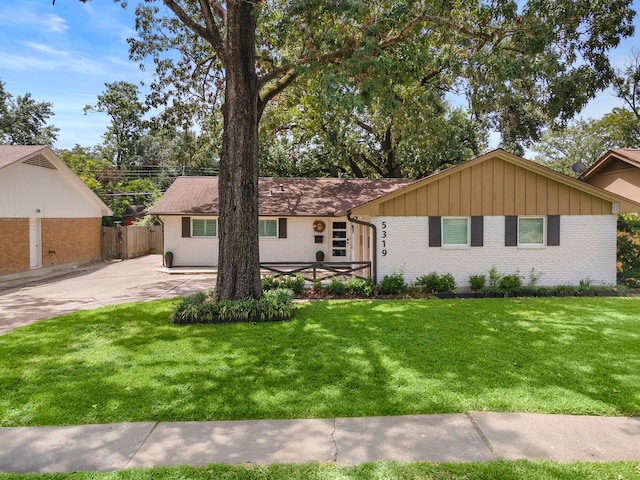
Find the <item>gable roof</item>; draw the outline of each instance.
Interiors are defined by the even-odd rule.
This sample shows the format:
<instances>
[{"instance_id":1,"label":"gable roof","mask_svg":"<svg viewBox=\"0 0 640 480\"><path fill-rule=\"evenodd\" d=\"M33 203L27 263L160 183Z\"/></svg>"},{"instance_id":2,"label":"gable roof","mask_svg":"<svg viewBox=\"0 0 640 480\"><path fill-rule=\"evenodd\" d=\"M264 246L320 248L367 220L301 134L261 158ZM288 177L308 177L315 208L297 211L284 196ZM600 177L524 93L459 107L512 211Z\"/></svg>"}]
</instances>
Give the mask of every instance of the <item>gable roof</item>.
<instances>
[{"instance_id":1,"label":"gable roof","mask_svg":"<svg viewBox=\"0 0 640 480\"><path fill-rule=\"evenodd\" d=\"M296 178L259 178L259 216L327 216L344 215L349 209L412 183L412 180L387 178L383 179ZM218 196L218 177L178 177L152 209L150 213L157 215L178 215L182 214L205 215L219 215Z\"/></svg>"},{"instance_id":2,"label":"gable roof","mask_svg":"<svg viewBox=\"0 0 640 480\"><path fill-rule=\"evenodd\" d=\"M24 145L0 145L0 168L3 168L28 157L34 156L36 154L43 151L49 147L44 146Z\"/></svg>"},{"instance_id":3,"label":"gable roof","mask_svg":"<svg viewBox=\"0 0 640 480\"><path fill-rule=\"evenodd\" d=\"M62 176L68 184L77 190L80 194L88 203L93 205L105 215L112 215L113 213L105 203L72 171L56 154L50 147L39 145L0 145L0 175L2 175L2 170L18 163L22 163L59 171Z\"/></svg>"},{"instance_id":4,"label":"gable roof","mask_svg":"<svg viewBox=\"0 0 640 480\"><path fill-rule=\"evenodd\" d=\"M556 214L569 215L608 214L629 211L638 211L640 205L626 198L580 181L539 164L511 154L500 148L467 162L437 173L353 209L353 214L408 216L416 216L529 215L549 215Z\"/></svg>"},{"instance_id":5,"label":"gable roof","mask_svg":"<svg viewBox=\"0 0 640 480\"><path fill-rule=\"evenodd\" d=\"M608 151L589 168L582 174L581 178L586 181L590 177L598 173L631 167L635 167L640 168L640 149L612 149Z\"/></svg>"}]
</instances>

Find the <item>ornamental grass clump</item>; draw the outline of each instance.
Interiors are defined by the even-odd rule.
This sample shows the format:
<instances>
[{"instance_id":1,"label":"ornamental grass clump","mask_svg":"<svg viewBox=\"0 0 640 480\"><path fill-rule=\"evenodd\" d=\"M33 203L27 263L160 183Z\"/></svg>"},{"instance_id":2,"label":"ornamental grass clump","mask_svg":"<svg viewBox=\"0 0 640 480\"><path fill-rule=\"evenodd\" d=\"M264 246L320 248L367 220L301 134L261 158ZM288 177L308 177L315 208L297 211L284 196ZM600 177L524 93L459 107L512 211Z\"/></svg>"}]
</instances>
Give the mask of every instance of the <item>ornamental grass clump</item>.
<instances>
[{"instance_id":1,"label":"ornamental grass clump","mask_svg":"<svg viewBox=\"0 0 640 480\"><path fill-rule=\"evenodd\" d=\"M259 299L215 301L214 291L200 292L185 298L177 306L171 317L171 321L176 324L217 323L274 321L285 320L291 318L293 311L292 299L295 293L289 289L277 289L264 292L264 297Z\"/></svg>"}]
</instances>

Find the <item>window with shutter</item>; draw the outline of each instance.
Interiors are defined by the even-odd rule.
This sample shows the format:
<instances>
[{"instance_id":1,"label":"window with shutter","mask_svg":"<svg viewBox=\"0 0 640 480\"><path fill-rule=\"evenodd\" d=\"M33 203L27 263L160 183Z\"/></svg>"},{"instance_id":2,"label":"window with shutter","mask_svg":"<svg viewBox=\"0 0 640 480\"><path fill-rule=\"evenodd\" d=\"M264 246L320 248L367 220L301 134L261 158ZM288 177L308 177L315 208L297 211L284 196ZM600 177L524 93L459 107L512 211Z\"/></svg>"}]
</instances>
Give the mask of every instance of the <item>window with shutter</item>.
<instances>
[{"instance_id":1,"label":"window with shutter","mask_svg":"<svg viewBox=\"0 0 640 480\"><path fill-rule=\"evenodd\" d=\"M264 238L277 238L277 220L273 219L260 219L259 222L259 237Z\"/></svg>"},{"instance_id":2,"label":"window with shutter","mask_svg":"<svg viewBox=\"0 0 640 480\"><path fill-rule=\"evenodd\" d=\"M217 237L217 221L214 219L192 219L192 228L191 235L194 237Z\"/></svg>"},{"instance_id":3,"label":"window with shutter","mask_svg":"<svg viewBox=\"0 0 640 480\"><path fill-rule=\"evenodd\" d=\"M287 218L279 218L278 221L278 238L285 239L287 238Z\"/></svg>"},{"instance_id":4,"label":"window with shutter","mask_svg":"<svg viewBox=\"0 0 640 480\"><path fill-rule=\"evenodd\" d=\"M453 218L442 218L442 246L469 246L469 219L465 217L457 217Z\"/></svg>"},{"instance_id":5,"label":"window with shutter","mask_svg":"<svg viewBox=\"0 0 640 480\"><path fill-rule=\"evenodd\" d=\"M428 226L429 230L428 234L429 240L429 247L441 247L441 216L429 216Z\"/></svg>"}]
</instances>

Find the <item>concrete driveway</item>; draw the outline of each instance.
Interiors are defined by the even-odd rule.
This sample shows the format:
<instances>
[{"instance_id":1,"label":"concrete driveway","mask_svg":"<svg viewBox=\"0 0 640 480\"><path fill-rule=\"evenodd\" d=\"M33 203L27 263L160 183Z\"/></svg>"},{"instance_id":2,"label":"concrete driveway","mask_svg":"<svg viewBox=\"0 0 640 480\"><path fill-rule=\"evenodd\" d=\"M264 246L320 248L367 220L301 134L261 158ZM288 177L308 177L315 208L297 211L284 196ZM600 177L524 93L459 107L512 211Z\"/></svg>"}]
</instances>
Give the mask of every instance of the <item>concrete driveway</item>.
<instances>
[{"instance_id":1,"label":"concrete driveway","mask_svg":"<svg viewBox=\"0 0 640 480\"><path fill-rule=\"evenodd\" d=\"M24 284L12 287L7 283L0 282L0 335L17 328L39 320L77 311L97 308L101 306L184 296L203 290L209 290L215 286L215 273L192 273L170 274L159 271L162 266L162 255L150 255L129 260L101 263L67 271L62 275L50 278L44 277L32 277Z\"/></svg>"}]
</instances>

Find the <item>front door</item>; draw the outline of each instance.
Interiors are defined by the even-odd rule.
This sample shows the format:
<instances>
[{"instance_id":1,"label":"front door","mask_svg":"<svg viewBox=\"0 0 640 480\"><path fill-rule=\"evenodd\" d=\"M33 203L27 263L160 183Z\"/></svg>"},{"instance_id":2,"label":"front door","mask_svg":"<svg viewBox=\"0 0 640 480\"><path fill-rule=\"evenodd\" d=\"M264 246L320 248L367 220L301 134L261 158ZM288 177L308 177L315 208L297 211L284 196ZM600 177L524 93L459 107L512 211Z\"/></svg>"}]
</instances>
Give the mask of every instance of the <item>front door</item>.
<instances>
[{"instance_id":1,"label":"front door","mask_svg":"<svg viewBox=\"0 0 640 480\"><path fill-rule=\"evenodd\" d=\"M34 269L42 267L42 250L41 245L42 241L41 224L41 218L30 218L29 222L30 244L30 268Z\"/></svg>"},{"instance_id":2,"label":"front door","mask_svg":"<svg viewBox=\"0 0 640 480\"><path fill-rule=\"evenodd\" d=\"M347 261L347 221L332 221L331 244L331 253L333 261Z\"/></svg>"}]
</instances>

